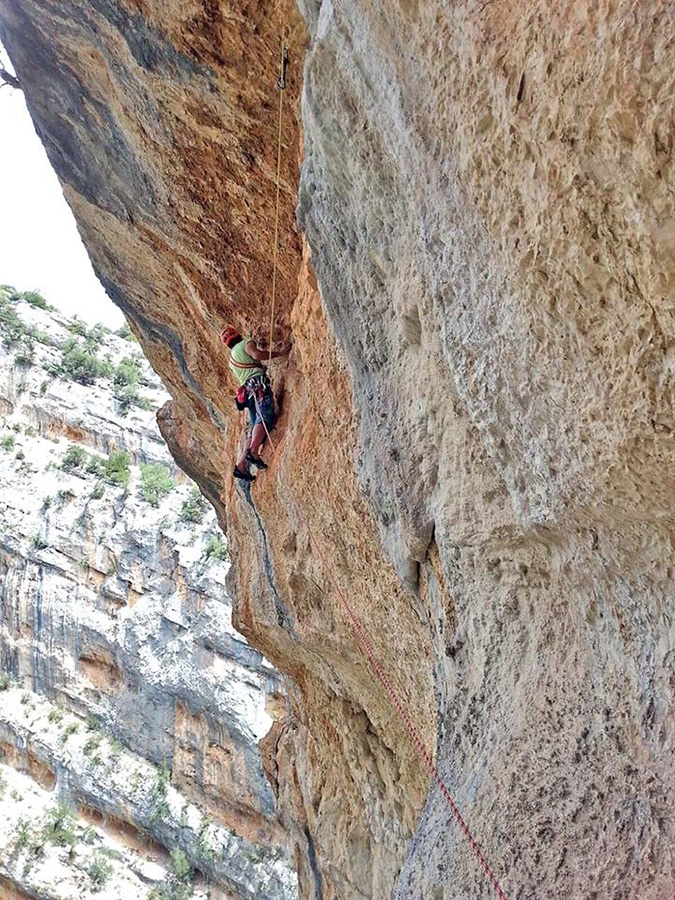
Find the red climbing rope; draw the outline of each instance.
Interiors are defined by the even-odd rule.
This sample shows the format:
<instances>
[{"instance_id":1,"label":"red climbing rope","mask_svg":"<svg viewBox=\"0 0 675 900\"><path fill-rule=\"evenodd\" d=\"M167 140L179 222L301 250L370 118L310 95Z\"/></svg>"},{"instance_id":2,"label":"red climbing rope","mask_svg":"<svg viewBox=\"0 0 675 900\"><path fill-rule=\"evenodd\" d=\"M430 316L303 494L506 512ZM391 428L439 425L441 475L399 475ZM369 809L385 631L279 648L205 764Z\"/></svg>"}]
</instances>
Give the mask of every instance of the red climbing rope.
<instances>
[{"instance_id":1,"label":"red climbing rope","mask_svg":"<svg viewBox=\"0 0 675 900\"><path fill-rule=\"evenodd\" d=\"M367 633L337 582L332 576L324 555L308 527L309 538L351 624L364 652L406 729L411 742L416 749L431 777L437 785L447 803L454 818L499 900L507 900L506 895L480 847L461 814L421 738L405 706L392 685L386 673L377 659ZM285 86L285 67L288 60L288 51L281 38L280 78L277 84L280 90L279 117L277 144L276 205L273 257L273 280L269 344L271 361L274 337L276 278L278 262L278 248L282 127L282 99ZM257 395L254 391L253 395L257 412L273 451L275 458L277 454L277 449L262 415ZM305 521L283 470L282 475L298 520Z\"/></svg>"},{"instance_id":2,"label":"red climbing rope","mask_svg":"<svg viewBox=\"0 0 675 900\"><path fill-rule=\"evenodd\" d=\"M371 642L360 620L337 582L331 574L324 555L314 538L311 529L307 528L309 538L350 622L360 644L365 654L406 729L411 742L418 752L427 770L444 797L457 824L461 830L499 900L507 900L507 897L482 850L461 814L448 788L434 763L431 755L425 746L409 713L390 681L386 673L375 655ZM299 521L305 521L300 510L284 471L281 469L282 477ZM262 415L257 396L253 394L256 408L276 459L277 449Z\"/></svg>"}]
</instances>

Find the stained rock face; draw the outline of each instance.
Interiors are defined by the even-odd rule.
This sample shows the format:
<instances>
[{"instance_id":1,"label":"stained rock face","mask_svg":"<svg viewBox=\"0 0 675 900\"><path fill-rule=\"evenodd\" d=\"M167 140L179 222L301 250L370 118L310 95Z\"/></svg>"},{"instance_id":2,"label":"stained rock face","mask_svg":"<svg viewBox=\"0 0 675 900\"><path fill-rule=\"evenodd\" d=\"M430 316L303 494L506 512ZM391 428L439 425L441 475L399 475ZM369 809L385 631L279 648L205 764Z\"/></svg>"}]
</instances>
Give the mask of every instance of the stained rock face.
<instances>
[{"instance_id":1,"label":"stained rock face","mask_svg":"<svg viewBox=\"0 0 675 900\"><path fill-rule=\"evenodd\" d=\"M291 4L221 4L205 10L174 4L0 2L2 35L96 266L175 399L160 419L174 456L212 498L231 545L237 621L248 637L293 679L292 713L276 722L265 744L266 766L295 839L303 896L330 898L487 898L490 890L359 649L343 611L343 594L356 609L384 666L510 897L672 897L673 785L672 523L673 135L672 12L665 2L580 4L302 2L303 24ZM280 33L292 49L282 151L279 328L295 340L290 363L275 368L275 384L283 402L274 463L247 494L226 478L238 431L225 386L229 377L217 333L226 320L264 332L269 321L276 134L274 79Z\"/></svg>"},{"instance_id":2,"label":"stained rock face","mask_svg":"<svg viewBox=\"0 0 675 900\"><path fill-rule=\"evenodd\" d=\"M120 876L141 866L141 885L121 885L108 878L111 895L146 897L154 879L142 878L143 856L158 854L160 878L170 850L184 853L191 868L234 897L296 897L295 876L285 858L285 837L277 819L274 798L263 772L258 742L270 728L269 701L282 706L277 672L231 626L231 604L224 584L229 562L211 509L174 465L158 433L152 407L165 401L166 394L132 342L99 331L95 345L81 325L13 300L0 288L3 311L2 340L12 346L0 349L0 398L4 411L0 441L0 558L2 566L0 644L1 672L22 684L1 693L0 758L47 789L50 804L62 800L107 825L99 839L109 836L112 821L133 838L119 867ZM3 830L3 852L12 862L0 872L45 897L57 860L25 861L17 844L18 822L10 816ZM74 343L110 372L88 386L68 378L68 345ZM139 376L136 404L127 408L118 383L131 368ZM65 864L60 896L83 896L84 886L71 879L75 870ZM19 318L26 333L18 337L7 328L7 309ZM33 335L37 336L32 363L19 361ZM92 862L84 856L84 885L96 889L85 875ZM152 476L163 478L160 492L152 492Z\"/></svg>"}]
</instances>

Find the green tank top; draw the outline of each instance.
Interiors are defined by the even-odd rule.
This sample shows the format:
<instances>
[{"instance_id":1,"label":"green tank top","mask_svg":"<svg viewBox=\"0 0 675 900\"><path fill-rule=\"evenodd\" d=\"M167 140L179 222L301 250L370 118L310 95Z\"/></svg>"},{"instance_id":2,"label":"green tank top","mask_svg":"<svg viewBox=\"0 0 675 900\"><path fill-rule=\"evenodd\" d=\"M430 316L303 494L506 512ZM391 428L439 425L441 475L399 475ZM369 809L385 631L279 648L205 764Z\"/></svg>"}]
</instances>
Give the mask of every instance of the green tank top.
<instances>
[{"instance_id":1,"label":"green tank top","mask_svg":"<svg viewBox=\"0 0 675 900\"><path fill-rule=\"evenodd\" d=\"M246 344L253 339L251 335L249 335L229 350L229 366L239 385L243 385L248 379L256 375L264 374L265 370L261 364L248 355L245 349Z\"/></svg>"}]
</instances>

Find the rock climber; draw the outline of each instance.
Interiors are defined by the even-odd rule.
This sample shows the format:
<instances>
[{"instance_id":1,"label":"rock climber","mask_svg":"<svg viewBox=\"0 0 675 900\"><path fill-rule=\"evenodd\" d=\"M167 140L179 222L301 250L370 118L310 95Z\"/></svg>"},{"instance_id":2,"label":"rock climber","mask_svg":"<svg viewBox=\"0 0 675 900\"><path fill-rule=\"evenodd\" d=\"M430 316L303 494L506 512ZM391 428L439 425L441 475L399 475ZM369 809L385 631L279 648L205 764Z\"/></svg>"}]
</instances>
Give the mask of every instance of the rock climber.
<instances>
[{"instance_id":1,"label":"rock climber","mask_svg":"<svg viewBox=\"0 0 675 900\"><path fill-rule=\"evenodd\" d=\"M244 338L235 328L228 326L220 333L221 341L227 346L229 353L229 366L239 386L235 400L238 410L248 409L250 418L251 429L246 439L243 450L233 470L234 477L247 482L255 481L256 476L251 473L251 464L262 471L268 467L260 456L260 449L276 420L274 398L269 378L263 363L269 360L287 356L291 349L291 344L285 341L277 351L260 345L250 334Z\"/></svg>"}]
</instances>

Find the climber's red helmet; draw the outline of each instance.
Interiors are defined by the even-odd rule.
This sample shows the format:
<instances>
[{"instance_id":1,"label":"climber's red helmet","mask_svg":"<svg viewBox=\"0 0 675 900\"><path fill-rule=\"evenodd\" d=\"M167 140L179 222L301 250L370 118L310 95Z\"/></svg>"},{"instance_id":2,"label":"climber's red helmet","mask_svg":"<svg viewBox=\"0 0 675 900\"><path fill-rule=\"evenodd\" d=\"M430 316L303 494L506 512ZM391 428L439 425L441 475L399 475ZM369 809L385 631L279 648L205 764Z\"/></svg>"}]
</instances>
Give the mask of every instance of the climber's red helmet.
<instances>
[{"instance_id":1,"label":"climber's red helmet","mask_svg":"<svg viewBox=\"0 0 675 900\"><path fill-rule=\"evenodd\" d=\"M221 341L229 347L233 344L242 339L241 335L233 326L228 326L221 331L220 336Z\"/></svg>"}]
</instances>

